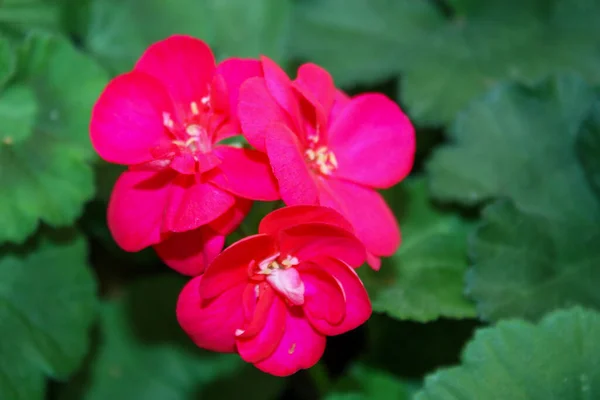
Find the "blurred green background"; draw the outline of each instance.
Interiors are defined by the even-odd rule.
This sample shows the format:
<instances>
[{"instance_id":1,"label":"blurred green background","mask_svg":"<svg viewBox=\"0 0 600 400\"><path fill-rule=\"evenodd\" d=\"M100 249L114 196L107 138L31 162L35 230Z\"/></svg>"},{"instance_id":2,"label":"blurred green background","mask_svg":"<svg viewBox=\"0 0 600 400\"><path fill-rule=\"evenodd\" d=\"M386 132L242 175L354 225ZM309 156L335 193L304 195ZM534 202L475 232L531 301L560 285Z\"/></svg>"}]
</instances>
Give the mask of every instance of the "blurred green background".
<instances>
[{"instance_id":1,"label":"blurred green background","mask_svg":"<svg viewBox=\"0 0 600 400\"><path fill-rule=\"evenodd\" d=\"M600 399L600 139L600 0L0 0L0 400L75 399L406 399L429 400L464 399ZM380 91L398 102L417 127L418 158L410 178L384 193L401 223L403 243L398 253L384 261L381 272L359 271L372 298L375 313L366 325L344 335L329 338L325 356L316 367L282 380L266 375L232 355L214 354L197 349L181 331L174 317L174 304L185 279L163 265L150 249L133 255L118 249L106 227L106 207L111 188L121 168L106 164L95 155L87 137L91 107L111 77L130 69L148 45L173 33L190 34L209 42L218 58L269 55L294 77L297 66L310 60L330 70L337 85L352 94ZM257 203L244 227L251 232L266 209Z\"/></svg>"}]
</instances>

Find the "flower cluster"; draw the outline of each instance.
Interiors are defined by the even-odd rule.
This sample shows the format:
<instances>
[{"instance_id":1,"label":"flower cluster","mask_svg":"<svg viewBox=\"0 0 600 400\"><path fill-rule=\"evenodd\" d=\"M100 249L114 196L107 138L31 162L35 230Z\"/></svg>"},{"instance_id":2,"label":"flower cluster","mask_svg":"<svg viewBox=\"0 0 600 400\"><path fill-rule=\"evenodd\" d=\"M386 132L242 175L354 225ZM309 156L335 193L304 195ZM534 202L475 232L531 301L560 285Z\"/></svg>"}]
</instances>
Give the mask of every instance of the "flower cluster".
<instances>
[{"instance_id":1,"label":"flower cluster","mask_svg":"<svg viewBox=\"0 0 600 400\"><path fill-rule=\"evenodd\" d=\"M126 251L138 251L151 245L166 265L183 274L193 276L180 295L176 313L181 326L200 347L216 351L239 353L242 358L268 373L283 376L314 365L323 353L326 336L337 335L357 327L368 319L372 310L367 293L354 269L366 262L374 269L380 269L380 257L394 254L401 242L397 221L377 189L392 187L410 173L416 143L411 123L395 103L379 93L350 97L335 87L330 74L314 64L302 64L294 81L275 63L264 56L257 60L231 58L217 64L209 47L198 39L178 34L150 46L131 71L112 79L94 106L90 128L91 140L98 154L107 161L128 166L116 183L108 206L108 226L116 242ZM280 200L286 205L262 218L258 234L245 238L223 250L226 236L238 229L254 202ZM234 144L233 137L244 137L248 145Z\"/></svg>"}]
</instances>

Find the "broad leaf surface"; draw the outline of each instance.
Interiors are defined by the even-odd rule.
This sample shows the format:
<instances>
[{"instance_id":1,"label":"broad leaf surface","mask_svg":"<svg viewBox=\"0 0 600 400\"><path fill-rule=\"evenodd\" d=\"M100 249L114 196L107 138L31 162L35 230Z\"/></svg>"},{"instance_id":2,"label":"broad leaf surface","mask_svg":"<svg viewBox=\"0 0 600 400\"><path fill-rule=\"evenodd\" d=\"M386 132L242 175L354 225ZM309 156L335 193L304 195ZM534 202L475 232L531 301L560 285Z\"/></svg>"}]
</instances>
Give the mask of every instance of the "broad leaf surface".
<instances>
[{"instance_id":1,"label":"broad leaf surface","mask_svg":"<svg viewBox=\"0 0 600 400\"><path fill-rule=\"evenodd\" d=\"M600 314L579 308L561 310L551 313L536 325L521 320L502 321L494 327L479 330L463 352L461 365L436 372L425 379L425 388L415 396L415 400L480 400L533 399L556 400L594 399L600 397Z\"/></svg>"},{"instance_id":2,"label":"broad leaf surface","mask_svg":"<svg viewBox=\"0 0 600 400\"><path fill-rule=\"evenodd\" d=\"M500 201L487 207L483 214L483 222L471 239L469 249L473 265L467 276L467 291L477 302L478 313L483 319L494 320L510 317L536 319L552 310L577 304L600 310L600 292L597 287L600 280L600 250L597 245L600 241L600 225L592 220L587 223L555 222L537 214L520 211L507 201Z\"/></svg>"},{"instance_id":3,"label":"broad leaf surface","mask_svg":"<svg viewBox=\"0 0 600 400\"><path fill-rule=\"evenodd\" d=\"M0 94L0 111L2 138L0 145L0 185L4 197L0 205L0 243L7 241L21 242L34 231L40 221L53 226L67 225L80 215L83 203L91 198L94 192L92 171L88 163L95 156L89 142L88 125L92 106L107 80L106 74L94 62L78 51L64 39L43 34L30 35L20 48L19 67L15 85ZM21 98L19 102L13 100L17 93ZM9 133L4 133L3 129L11 129Z\"/></svg>"},{"instance_id":4,"label":"broad leaf surface","mask_svg":"<svg viewBox=\"0 0 600 400\"><path fill-rule=\"evenodd\" d=\"M333 76L338 85L348 85L360 82L372 82L393 76L412 58L415 44L426 40L431 31L443 22L442 16L425 1L402 0L306 0L295 2L293 32L290 51L296 56L304 60L317 63L327 69Z\"/></svg>"},{"instance_id":5,"label":"broad leaf surface","mask_svg":"<svg viewBox=\"0 0 600 400\"><path fill-rule=\"evenodd\" d=\"M211 45L218 58L231 57L256 57L263 53L281 62L285 48L289 22L290 0L257 0L250 2L242 0L175 0L167 2L160 0L93 0L89 12L89 27L85 37L86 46L109 68L115 73L120 73L131 69L137 60L148 46L173 34L187 34L202 39Z\"/></svg>"},{"instance_id":6,"label":"broad leaf surface","mask_svg":"<svg viewBox=\"0 0 600 400\"><path fill-rule=\"evenodd\" d=\"M0 329L2 336L0 343L0 398L15 400L35 400L44 398L46 375L58 379L66 379L78 367L87 351L89 339L89 328L96 312L96 283L86 263L87 256L86 245L83 237L52 238L45 236L24 248L0 247Z\"/></svg>"},{"instance_id":7,"label":"broad leaf surface","mask_svg":"<svg viewBox=\"0 0 600 400\"><path fill-rule=\"evenodd\" d=\"M466 240L469 224L457 215L442 211L429 200L424 179L420 178L412 181L408 181L393 189L388 194L388 202L394 208L401 227L403 241L397 253L388 259L384 259L380 272L373 272L366 266L359 270L371 297L374 311L384 312L395 318L428 321L443 317L463 318L475 316L474 305L463 296L464 276L467 267Z\"/></svg>"},{"instance_id":8,"label":"broad leaf surface","mask_svg":"<svg viewBox=\"0 0 600 400\"><path fill-rule=\"evenodd\" d=\"M544 216L550 219L588 221L592 215L600 216L600 207L589 185L575 151L576 140L581 127L595 101L595 92L579 78L568 75L546 81L532 88L511 84L499 87L480 100L475 102L458 118L451 131L451 143L438 149L430 161L428 167L432 194L439 199L473 205L497 197L511 198L522 211Z\"/></svg>"}]
</instances>

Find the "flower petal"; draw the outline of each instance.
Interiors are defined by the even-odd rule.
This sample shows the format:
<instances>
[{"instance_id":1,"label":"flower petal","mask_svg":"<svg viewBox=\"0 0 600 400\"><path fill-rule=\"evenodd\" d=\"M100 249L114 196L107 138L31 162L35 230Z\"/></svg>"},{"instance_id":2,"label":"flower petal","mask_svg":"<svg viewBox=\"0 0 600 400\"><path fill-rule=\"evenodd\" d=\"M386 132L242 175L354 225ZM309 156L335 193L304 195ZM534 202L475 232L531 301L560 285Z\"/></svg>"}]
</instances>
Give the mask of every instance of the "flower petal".
<instances>
[{"instance_id":1,"label":"flower petal","mask_svg":"<svg viewBox=\"0 0 600 400\"><path fill-rule=\"evenodd\" d=\"M190 111L191 102L198 102L209 93L209 87L212 81L215 70L215 60L212 52L206 43L190 36L182 35L174 35L155 43L148 48L136 64L134 71L141 71L153 76L162 82L179 109L178 117L181 121Z\"/></svg>"},{"instance_id":2,"label":"flower petal","mask_svg":"<svg viewBox=\"0 0 600 400\"><path fill-rule=\"evenodd\" d=\"M225 236L219 234L207 226L202 227L182 233L173 233L165 240L155 245L154 248L158 255L164 263L181 274L193 276L203 273L206 267L222 250L225 242Z\"/></svg>"},{"instance_id":3,"label":"flower petal","mask_svg":"<svg viewBox=\"0 0 600 400\"><path fill-rule=\"evenodd\" d=\"M302 369L310 368L316 364L323 354L326 343L326 338L315 330L309 322L300 307L287 308L286 317L286 328L277 348L269 357L255 364L256 367L262 371L277 376L288 376Z\"/></svg>"},{"instance_id":4,"label":"flower petal","mask_svg":"<svg viewBox=\"0 0 600 400\"><path fill-rule=\"evenodd\" d=\"M159 81L145 74L133 72L115 77L107 86L93 108L90 126L90 138L95 149L102 158L110 162L128 165L146 162L154 160L150 150L167 138L163 121L163 113L172 113L172 105L168 94Z\"/></svg>"},{"instance_id":5,"label":"flower petal","mask_svg":"<svg viewBox=\"0 0 600 400\"><path fill-rule=\"evenodd\" d=\"M234 194L234 195L253 200L272 201L279 199L279 195L277 185L277 181L273 175L269 161L266 155L255 150L226 146L222 145L215 148L213 152L221 161L219 167L220 173L215 176L211 181L217 186Z\"/></svg>"},{"instance_id":6,"label":"flower petal","mask_svg":"<svg viewBox=\"0 0 600 400\"><path fill-rule=\"evenodd\" d=\"M282 230L279 237L280 249L282 256L289 255L295 257L302 262L311 260L321 255L327 254L333 257L343 260L354 267L359 267L365 262L366 256L365 247L357 237L352 233L332 225L320 223L309 223L298 225Z\"/></svg>"},{"instance_id":7,"label":"flower petal","mask_svg":"<svg viewBox=\"0 0 600 400\"><path fill-rule=\"evenodd\" d=\"M315 222L333 225L350 232L354 231L352 225L338 212L331 208L313 205L297 205L295 206L289 206L278 209L265 216L261 221L259 227L259 233L267 234L278 237L280 231L287 228L301 224L305 224Z\"/></svg>"},{"instance_id":8,"label":"flower petal","mask_svg":"<svg viewBox=\"0 0 600 400\"><path fill-rule=\"evenodd\" d=\"M229 58L219 63L216 69L216 74L222 76L226 84L229 101L229 109L232 118L237 119L237 107L241 85L249 78L262 76L262 68L261 64L258 60L237 58Z\"/></svg>"},{"instance_id":9,"label":"flower petal","mask_svg":"<svg viewBox=\"0 0 600 400\"><path fill-rule=\"evenodd\" d=\"M137 171L124 171L115 184L109 202L107 215L109 229L117 244L126 251L134 252L161 241L161 231L162 219L172 187L171 183L175 175L172 171L155 172Z\"/></svg>"},{"instance_id":10,"label":"flower petal","mask_svg":"<svg viewBox=\"0 0 600 400\"><path fill-rule=\"evenodd\" d=\"M235 204L235 198L228 193L209 183L200 183L196 181L194 176L189 176L179 175L175 181L173 187L165 217L164 229L167 231L178 232L182 232L194 229L200 226L210 223L228 211Z\"/></svg>"},{"instance_id":11,"label":"flower petal","mask_svg":"<svg viewBox=\"0 0 600 400\"><path fill-rule=\"evenodd\" d=\"M336 335L341 334L356 328L368 320L372 312L372 306L367 292L361 280L353 268L341 261L325 255L317 259L313 259L312 263L319 268L333 277L339 284L343 290L346 305L344 319L338 324L333 324L327 327L327 331L320 329L325 329L322 322L316 329L328 335Z\"/></svg>"},{"instance_id":12,"label":"flower petal","mask_svg":"<svg viewBox=\"0 0 600 400\"><path fill-rule=\"evenodd\" d=\"M253 260L258 263L263 260L274 255L278 252L274 239L267 235L259 234L247 237L231 245L218 255L205 271L202 290L202 294L205 299L209 299L217 296L239 283L248 281L249 277L249 268L250 264Z\"/></svg>"},{"instance_id":13,"label":"flower petal","mask_svg":"<svg viewBox=\"0 0 600 400\"><path fill-rule=\"evenodd\" d=\"M182 328L200 348L220 352L235 352L235 330L243 324L242 294L246 285L245 283L235 285L215 299L205 301L201 296L201 283L205 277L199 275L186 284L179 296L176 311L178 321Z\"/></svg>"},{"instance_id":14,"label":"flower petal","mask_svg":"<svg viewBox=\"0 0 600 400\"><path fill-rule=\"evenodd\" d=\"M331 122L336 120L346 107L350 104L351 100L350 96L338 89L336 89L334 97L334 101L327 120L331 123Z\"/></svg>"},{"instance_id":15,"label":"flower petal","mask_svg":"<svg viewBox=\"0 0 600 400\"><path fill-rule=\"evenodd\" d=\"M308 204L318 204L318 192L315 180L304 160L304 156L301 151L302 148L297 138L289 128L281 124L274 124L269 128L269 133L265 138L265 144L273 172L278 182L280 194L282 199L287 205Z\"/></svg>"},{"instance_id":16,"label":"flower petal","mask_svg":"<svg viewBox=\"0 0 600 400\"><path fill-rule=\"evenodd\" d=\"M322 205L334 208L348 219L353 224L356 234L370 252L377 256L392 256L400 245L400 232L398 224L394 215L381 195L374 190L349 182L331 179L321 181L320 201Z\"/></svg>"},{"instance_id":17,"label":"flower petal","mask_svg":"<svg viewBox=\"0 0 600 400\"><path fill-rule=\"evenodd\" d=\"M297 78L294 82L295 86L302 88L302 92L308 95L307 98L313 105L319 105L323 110L325 115L329 115L331 109L333 104L336 93L336 89L331 75L324 69L312 63L305 63L298 70Z\"/></svg>"},{"instance_id":18,"label":"flower petal","mask_svg":"<svg viewBox=\"0 0 600 400\"><path fill-rule=\"evenodd\" d=\"M346 301L343 289L338 281L331 275L319 266L310 262L308 263L303 263L299 268L305 287L305 303L303 308L308 319L315 329L324 335L331 335L338 334L337 325L341 324L346 315Z\"/></svg>"},{"instance_id":19,"label":"flower petal","mask_svg":"<svg viewBox=\"0 0 600 400\"><path fill-rule=\"evenodd\" d=\"M394 102L383 95L377 94L366 94L355 97L332 124L329 131L328 142L329 147L336 156L338 167L331 176L337 177L368 186L379 188L387 188L399 182L408 175L413 165L415 150L415 136L414 129L406 116Z\"/></svg>"},{"instance_id":20,"label":"flower petal","mask_svg":"<svg viewBox=\"0 0 600 400\"><path fill-rule=\"evenodd\" d=\"M292 82L283 69L277 65L274 61L265 56L261 56L260 59L262 66L265 81L269 92L279 105L284 109L293 125L291 125L292 129L300 127L300 109L298 97L293 88Z\"/></svg>"},{"instance_id":21,"label":"flower petal","mask_svg":"<svg viewBox=\"0 0 600 400\"><path fill-rule=\"evenodd\" d=\"M224 236L228 235L237 229L251 209L252 201L238 197L235 200L235 204L224 214L215 220L209 223L209 226L214 230Z\"/></svg>"},{"instance_id":22,"label":"flower petal","mask_svg":"<svg viewBox=\"0 0 600 400\"><path fill-rule=\"evenodd\" d=\"M262 315L253 317L264 319L262 322L262 329L256 334L250 337L246 337L243 335L238 335L236 339L237 349L242 359L250 363L255 363L263 360L273 354L280 342L286 329L286 321L287 313L285 303L271 290L272 295L269 306L266 310L261 310ZM259 299L257 305L255 314L259 310L261 303L266 303L267 299L263 300Z\"/></svg>"},{"instance_id":23,"label":"flower petal","mask_svg":"<svg viewBox=\"0 0 600 400\"><path fill-rule=\"evenodd\" d=\"M268 90L265 79L261 78L249 78L241 87L239 95L238 112L238 116L241 126L243 135L252 146L261 152L265 152L265 137L271 124L278 123L289 126L293 126L289 117L285 111L275 100Z\"/></svg>"}]
</instances>

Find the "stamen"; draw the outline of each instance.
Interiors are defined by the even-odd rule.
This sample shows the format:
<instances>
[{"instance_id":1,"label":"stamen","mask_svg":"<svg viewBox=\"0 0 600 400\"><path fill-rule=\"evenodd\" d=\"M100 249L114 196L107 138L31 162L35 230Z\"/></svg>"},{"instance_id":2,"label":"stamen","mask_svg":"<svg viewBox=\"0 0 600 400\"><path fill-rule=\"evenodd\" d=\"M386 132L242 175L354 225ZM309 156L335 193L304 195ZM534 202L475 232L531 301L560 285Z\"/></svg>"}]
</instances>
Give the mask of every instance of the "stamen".
<instances>
[{"instance_id":1,"label":"stamen","mask_svg":"<svg viewBox=\"0 0 600 400\"><path fill-rule=\"evenodd\" d=\"M199 137L204 129L201 126L194 124L190 125L189 124L186 128L186 133L191 136L195 137Z\"/></svg>"},{"instance_id":2,"label":"stamen","mask_svg":"<svg viewBox=\"0 0 600 400\"><path fill-rule=\"evenodd\" d=\"M295 266L299 264L299 260L297 258L290 255L288 255L281 263L284 267L288 268L292 266Z\"/></svg>"},{"instance_id":3,"label":"stamen","mask_svg":"<svg viewBox=\"0 0 600 400\"><path fill-rule=\"evenodd\" d=\"M210 107L210 95L207 95L201 98L201 103L205 106Z\"/></svg>"},{"instance_id":4,"label":"stamen","mask_svg":"<svg viewBox=\"0 0 600 400\"><path fill-rule=\"evenodd\" d=\"M163 125L168 128L171 129L173 129L174 125L174 123L169 113L165 112L162 113L163 119Z\"/></svg>"},{"instance_id":5,"label":"stamen","mask_svg":"<svg viewBox=\"0 0 600 400\"><path fill-rule=\"evenodd\" d=\"M296 343L293 343L289 349L288 351L288 355L289 353L290 355L294 353L296 347Z\"/></svg>"},{"instance_id":6,"label":"stamen","mask_svg":"<svg viewBox=\"0 0 600 400\"><path fill-rule=\"evenodd\" d=\"M191 102L190 106L191 110L194 115L198 115L199 114L199 110L198 105L196 102Z\"/></svg>"},{"instance_id":7,"label":"stamen","mask_svg":"<svg viewBox=\"0 0 600 400\"><path fill-rule=\"evenodd\" d=\"M312 167L321 173L321 174L328 175L338 167L338 162L333 152L332 152L325 146L321 146L315 150L310 148L305 151L305 155L308 162L312 164Z\"/></svg>"}]
</instances>

